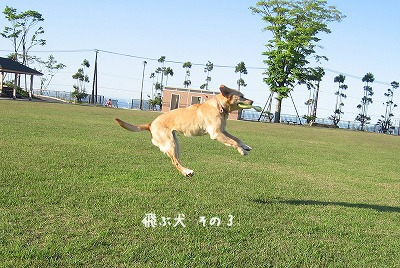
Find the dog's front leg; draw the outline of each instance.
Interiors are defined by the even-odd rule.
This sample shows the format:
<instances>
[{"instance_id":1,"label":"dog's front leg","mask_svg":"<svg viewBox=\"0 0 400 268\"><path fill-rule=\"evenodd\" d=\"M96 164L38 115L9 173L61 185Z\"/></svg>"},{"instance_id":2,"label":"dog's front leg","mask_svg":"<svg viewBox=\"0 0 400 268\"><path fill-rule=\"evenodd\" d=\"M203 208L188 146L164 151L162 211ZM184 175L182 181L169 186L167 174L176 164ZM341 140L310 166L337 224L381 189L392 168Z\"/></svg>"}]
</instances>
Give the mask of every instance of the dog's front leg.
<instances>
[{"instance_id":1,"label":"dog's front leg","mask_svg":"<svg viewBox=\"0 0 400 268\"><path fill-rule=\"evenodd\" d=\"M228 137L234 140L239 143L239 144L244 150L248 151L252 150L252 147L249 146L243 142L238 138L232 135L225 130L222 132Z\"/></svg>"},{"instance_id":2,"label":"dog's front leg","mask_svg":"<svg viewBox=\"0 0 400 268\"><path fill-rule=\"evenodd\" d=\"M222 132L220 132L216 133L210 134L211 139L217 140L223 143L228 146L230 146L236 148L241 155L247 155L248 153L239 143L239 142L234 139L233 139L226 135Z\"/></svg>"}]
</instances>

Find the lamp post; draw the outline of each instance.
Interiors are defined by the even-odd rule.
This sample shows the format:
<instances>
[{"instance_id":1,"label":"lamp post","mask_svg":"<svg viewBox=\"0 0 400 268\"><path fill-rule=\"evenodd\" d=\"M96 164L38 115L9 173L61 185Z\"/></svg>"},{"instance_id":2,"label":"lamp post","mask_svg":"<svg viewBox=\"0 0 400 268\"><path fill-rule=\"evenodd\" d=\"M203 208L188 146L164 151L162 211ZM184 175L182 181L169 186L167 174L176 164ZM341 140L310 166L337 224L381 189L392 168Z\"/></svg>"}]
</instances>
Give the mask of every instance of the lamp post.
<instances>
[{"instance_id":1,"label":"lamp post","mask_svg":"<svg viewBox=\"0 0 400 268\"><path fill-rule=\"evenodd\" d=\"M145 69L147 62L148 61L143 61L143 70L142 81L141 88L140 103L140 110L144 109L143 108L142 105L143 107L142 103L143 99L142 101L143 93L143 85L144 81Z\"/></svg>"}]
</instances>

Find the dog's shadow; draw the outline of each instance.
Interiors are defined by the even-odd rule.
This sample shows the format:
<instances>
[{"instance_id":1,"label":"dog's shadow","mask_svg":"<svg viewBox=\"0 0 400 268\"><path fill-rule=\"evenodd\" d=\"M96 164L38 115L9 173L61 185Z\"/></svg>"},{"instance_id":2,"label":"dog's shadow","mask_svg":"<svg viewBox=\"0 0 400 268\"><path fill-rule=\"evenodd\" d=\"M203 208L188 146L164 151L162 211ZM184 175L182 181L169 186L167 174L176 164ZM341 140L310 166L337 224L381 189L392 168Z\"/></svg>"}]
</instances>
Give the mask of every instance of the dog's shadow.
<instances>
[{"instance_id":1,"label":"dog's shadow","mask_svg":"<svg viewBox=\"0 0 400 268\"><path fill-rule=\"evenodd\" d=\"M250 200L255 203L262 204L285 204L299 206L297 205L316 206L338 206L351 208L370 209L375 210L381 212L391 212L400 213L400 207L385 206L368 204L353 203L343 202L330 202L326 201L308 200L297 200L293 199L289 200L280 200L272 199L274 200L269 200L259 198Z\"/></svg>"}]
</instances>

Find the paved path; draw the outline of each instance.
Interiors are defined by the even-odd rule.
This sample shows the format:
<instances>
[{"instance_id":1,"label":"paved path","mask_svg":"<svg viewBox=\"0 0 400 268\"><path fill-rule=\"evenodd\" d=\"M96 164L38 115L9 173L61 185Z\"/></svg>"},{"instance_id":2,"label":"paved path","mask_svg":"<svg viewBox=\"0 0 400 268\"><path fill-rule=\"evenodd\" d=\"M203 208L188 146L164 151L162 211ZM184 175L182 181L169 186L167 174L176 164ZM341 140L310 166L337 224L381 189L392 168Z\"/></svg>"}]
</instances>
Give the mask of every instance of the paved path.
<instances>
[{"instance_id":1,"label":"paved path","mask_svg":"<svg viewBox=\"0 0 400 268\"><path fill-rule=\"evenodd\" d=\"M52 103L69 103L69 102L56 98L47 96L43 96L39 95L41 96L36 96L30 101L36 102L40 102L42 101ZM18 101L29 101L29 98L23 98L21 99L19 98L15 100ZM10 98L0 97L0 100L12 100L14 99Z\"/></svg>"},{"instance_id":2,"label":"paved path","mask_svg":"<svg viewBox=\"0 0 400 268\"><path fill-rule=\"evenodd\" d=\"M40 95L38 95L34 96L40 100L38 101L44 101L54 103L70 103L64 100L52 97ZM37 102L37 99L36 100Z\"/></svg>"}]
</instances>

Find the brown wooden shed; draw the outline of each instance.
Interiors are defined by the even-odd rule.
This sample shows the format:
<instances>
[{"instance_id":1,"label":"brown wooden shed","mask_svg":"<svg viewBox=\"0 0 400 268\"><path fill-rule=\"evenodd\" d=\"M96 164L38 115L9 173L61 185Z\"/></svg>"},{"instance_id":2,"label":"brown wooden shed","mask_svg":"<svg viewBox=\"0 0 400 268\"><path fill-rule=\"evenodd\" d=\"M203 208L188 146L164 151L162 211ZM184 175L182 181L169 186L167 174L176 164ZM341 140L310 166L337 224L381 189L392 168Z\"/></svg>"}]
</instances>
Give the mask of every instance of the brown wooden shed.
<instances>
[{"instance_id":1,"label":"brown wooden shed","mask_svg":"<svg viewBox=\"0 0 400 268\"><path fill-rule=\"evenodd\" d=\"M183 88L165 87L163 91L162 112L167 112L174 109L187 107L193 104L202 103L220 93L221 92L213 92L206 90ZM238 120L238 111L233 111L228 117L229 119Z\"/></svg>"},{"instance_id":2,"label":"brown wooden shed","mask_svg":"<svg viewBox=\"0 0 400 268\"><path fill-rule=\"evenodd\" d=\"M38 71L28 67L10 59L6 58L0 57L0 94L1 96L3 90L3 86L4 74L7 73L11 73L15 74L13 92L13 97L15 100L16 96L16 92L18 75L22 74L26 75L30 75L30 81L29 96L30 100L32 97L33 83L33 79L34 75L38 75L39 76L44 75Z\"/></svg>"}]
</instances>

